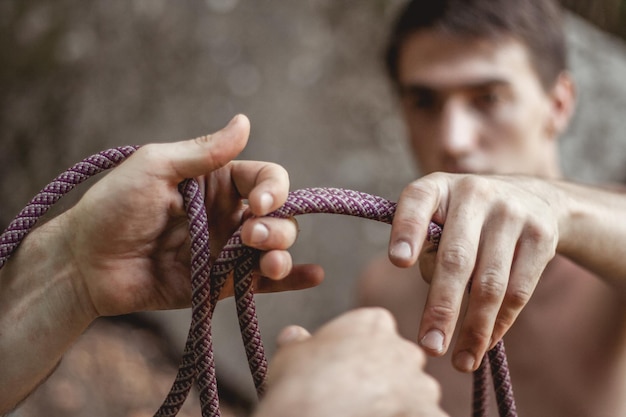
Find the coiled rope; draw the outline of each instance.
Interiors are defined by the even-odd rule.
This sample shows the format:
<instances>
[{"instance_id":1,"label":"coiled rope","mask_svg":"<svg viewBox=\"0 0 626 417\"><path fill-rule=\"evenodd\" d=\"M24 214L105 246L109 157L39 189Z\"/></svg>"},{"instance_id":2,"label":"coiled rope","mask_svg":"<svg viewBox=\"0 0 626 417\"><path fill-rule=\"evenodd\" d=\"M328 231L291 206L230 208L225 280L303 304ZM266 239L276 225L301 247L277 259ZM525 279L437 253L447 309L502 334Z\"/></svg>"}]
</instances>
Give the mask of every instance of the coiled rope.
<instances>
[{"instance_id":1,"label":"coiled rope","mask_svg":"<svg viewBox=\"0 0 626 417\"><path fill-rule=\"evenodd\" d=\"M230 273L234 273L235 299L241 333L253 380L259 397L264 393L267 370L267 362L260 334L252 289L252 271L258 259L259 252L242 244L239 230L231 237L214 263L210 265L208 222L202 194L196 181L188 178L179 185L188 217L191 247L192 317L189 333L179 370L169 393L154 417L176 417L195 381L198 387L203 417L219 417L220 413L211 334L211 321L220 292ZM35 224L61 197L92 176L118 165L138 149L133 145L106 150L85 159L61 174L39 192L9 225L0 237L0 269L3 266ZM285 204L269 216L284 218L309 213L331 213L360 217L391 224L397 203L361 192L334 188L312 188L299 190L290 193ZM479 368L474 374L472 417L486 417L488 413L488 377L490 368L500 417L517 417L516 410L503 341L501 340L483 359ZM437 245L442 229L431 222L427 238Z\"/></svg>"}]
</instances>

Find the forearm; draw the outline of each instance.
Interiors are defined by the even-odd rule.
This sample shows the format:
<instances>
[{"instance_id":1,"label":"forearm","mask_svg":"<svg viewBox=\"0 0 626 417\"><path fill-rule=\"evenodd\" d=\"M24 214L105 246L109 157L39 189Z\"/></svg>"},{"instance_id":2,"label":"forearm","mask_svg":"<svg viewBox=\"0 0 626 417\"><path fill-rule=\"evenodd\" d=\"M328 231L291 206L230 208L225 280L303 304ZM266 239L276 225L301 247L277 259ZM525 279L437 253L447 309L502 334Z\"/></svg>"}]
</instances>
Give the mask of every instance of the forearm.
<instances>
[{"instance_id":1,"label":"forearm","mask_svg":"<svg viewBox=\"0 0 626 417\"><path fill-rule=\"evenodd\" d=\"M88 306L82 304L71 263L67 261L68 257L64 253L60 230L62 222L58 217L32 232L23 242L17 251L0 272L0 370L0 414L8 411L29 394L54 368L64 353L73 342L86 328L94 317Z\"/></svg>"},{"instance_id":2,"label":"forearm","mask_svg":"<svg viewBox=\"0 0 626 417\"><path fill-rule=\"evenodd\" d=\"M557 183L557 187L562 193L566 209L559 225L560 234L557 248L557 252L571 259L580 265L599 275L611 285L622 290L626 296L626 256L624 250L626 246L626 193L622 190L608 190L577 185L570 183Z\"/></svg>"}]
</instances>

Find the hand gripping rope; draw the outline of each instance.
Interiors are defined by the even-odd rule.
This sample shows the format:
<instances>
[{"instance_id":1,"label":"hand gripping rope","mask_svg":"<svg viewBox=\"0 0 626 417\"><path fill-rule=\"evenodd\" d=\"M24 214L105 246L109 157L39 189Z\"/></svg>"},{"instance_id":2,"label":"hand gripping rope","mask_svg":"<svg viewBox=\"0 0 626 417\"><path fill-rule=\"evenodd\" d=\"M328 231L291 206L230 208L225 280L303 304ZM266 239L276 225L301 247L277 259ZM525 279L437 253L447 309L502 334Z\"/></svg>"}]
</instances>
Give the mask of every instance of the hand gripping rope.
<instances>
[{"instance_id":1,"label":"hand gripping rope","mask_svg":"<svg viewBox=\"0 0 626 417\"><path fill-rule=\"evenodd\" d=\"M267 371L267 363L259 330L252 289L252 271L258 259L258 251L242 245L239 230L230 239L212 266L209 262L208 223L204 203L197 181L187 179L179 185L188 217L191 245L192 321L181 364L171 390L155 416L160 417L176 416L195 381L198 387L203 417L220 417L211 334L211 319L222 288L229 274L234 271L235 298L241 333L250 369L259 398L263 395ZM35 196L10 224L0 237L0 269L3 266L40 217L65 194L90 177L120 164L138 148L132 145L103 151L81 161L60 175ZM391 224L397 204L362 192L332 188L312 188L290 192L285 205L269 215L282 218L311 213L335 213L365 218ZM500 417L517 417L503 340L486 354L474 376L474 386L472 410L472 417L485 417L488 413L488 375L490 367ZM437 245L442 228L431 222L427 238Z\"/></svg>"}]
</instances>

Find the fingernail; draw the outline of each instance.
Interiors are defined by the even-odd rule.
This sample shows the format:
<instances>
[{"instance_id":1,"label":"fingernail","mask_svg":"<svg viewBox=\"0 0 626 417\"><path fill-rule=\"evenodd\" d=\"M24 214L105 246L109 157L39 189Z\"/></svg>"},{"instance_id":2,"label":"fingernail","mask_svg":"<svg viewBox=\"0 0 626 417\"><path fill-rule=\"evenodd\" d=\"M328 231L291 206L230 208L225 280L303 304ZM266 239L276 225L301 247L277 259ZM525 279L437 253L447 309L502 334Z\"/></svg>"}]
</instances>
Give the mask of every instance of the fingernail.
<instances>
[{"instance_id":1,"label":"fingernail","mask_svg":"<svg viewBox=\"0 0 626 417\"><path fill-rule=\"evenodd\" d=\"M260 203L261 209L263 214L269 213L273 205L274 199L273 197L270 193L266 192L260 196Z\"/></svg>"},{"instance_id":2,"label":"fingernail","mask_svg":"<svg viewBox=\"0 0 626 417\"><path fill-rule=\"evenodd\" d=\"M423 347L429 350L439 353L443 352L444 334L439 330L431 330L421 339L420 343Z\"/></svg>"},{"instance_id":3,"label":"fingernail","mask_svg":"<svg viewBox=\"0 0 626 417\"><path fill-rule=\"evenodd\" d=\"M470 372L474 370L475 360L474 355L467 351L462 351L457 354L454 359L454 363L456 368L464 372Z\"/></svg>"},{"instance_id":4,"label":"fingernail","mask_svg":"<svg viewBox=\"0 0 626 417\"><path fill-rule=\"evenodd\" d=\"M251 235L251 243L258 244L264 242L269 236L269 229L264 224L260 223L256 223L252 228Z\"/></svg>"},{"instance_id":5,"label":"fingernail","mask_svg":"<svg viewBox=\"0 0 626 417\"><path fill-rule=\"evenodd\" d=\"M407 260L411 259L412 253L411 246L407 242L401 241L395 243L390 250L390 254L393 258Z\"/></svg>"}]
</instances>

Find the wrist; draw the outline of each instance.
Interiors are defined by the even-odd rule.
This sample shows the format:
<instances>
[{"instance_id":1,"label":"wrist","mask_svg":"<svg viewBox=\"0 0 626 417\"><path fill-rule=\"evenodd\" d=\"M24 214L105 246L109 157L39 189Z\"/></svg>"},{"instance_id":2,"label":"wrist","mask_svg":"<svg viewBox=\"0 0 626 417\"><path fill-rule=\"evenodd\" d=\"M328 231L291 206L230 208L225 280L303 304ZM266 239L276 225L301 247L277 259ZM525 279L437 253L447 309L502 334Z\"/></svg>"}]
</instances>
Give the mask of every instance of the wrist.
<instances>
[{"instance_id":1,"label":"wrist","mask_svg":"<svg viewBox=\"0 0 626 417\"><path fill-rule=\"evenodd\" d=\"M562 230L557 248L558 252L597 275L604 280L619 289L622 293L626 293L626 263L623 256L624 238L626 231L626 200L623 189L614 186L601 188L560 182L559 187L565 198L565 214L559 222L559 226Z\"/></svg>"},{"instance_id":2,"label":"wrist","mask_svg":"<svg viewBox=\"0 0 626 417\"><path fill-rule=\"evenodd\" d=\"M88 324L95 320L99 315L93 303L87 282L87 277L81 270L75 248L71 243L75 241L74 236L75 228L80 227L71 221L72 208L52 220L42 227L50 228L45 231L47 235L43 243L47 243L47 248L42 249L52 248L50 263L63 278L67 280L68 290L68 295L72 301L72 308L75 319Z\"/></svg>"},{"instance_id":3,"label":"wrist","mask_svg":"<svg viewBox=\"0 0 626 417\"><path fill-rule=\"evenodd\" d=\"M585 236L584 230L584 226L593 215L593 210L586 201L585 193L591 192L591 190L586 191L584 187L576 184L564 182L557 182L555 188L555 193L558 197L558 233L557 252L563 255L571 258L576 256L579 251L584 250L590 236Z\"/></svg>"},{"instance_id":4,"label":"wrist","mask_svg":"<svg viewBox=\"0 0 626 417\"><path fill-rule=\"evenodd\" d=\"M68 261L61 227L62 219L55 219L32 231L25 239L0 272L0 335L0 387L12 387L7 391L0 389L0 413L11 408L30 393L52 370L64 353L94 319L93 313L85 305L78 287L72 262Z\"/></svg>"},{"instance_id":5,"label":"wrist","mask_svg":"<svg viewBox=\"0 0 626 417\"><path fill-rule=\"evenodd\" d=\"M68 212L54 218L32 231L24 240L7 266L21 293L25 297L20 299L34 298L38 300L38 306L50 317L66 321L67 327L85 328L98 316L91 303L85 282L75 261L70 243L71 226L68 221Z\"/></svg>"}]
</instances>

